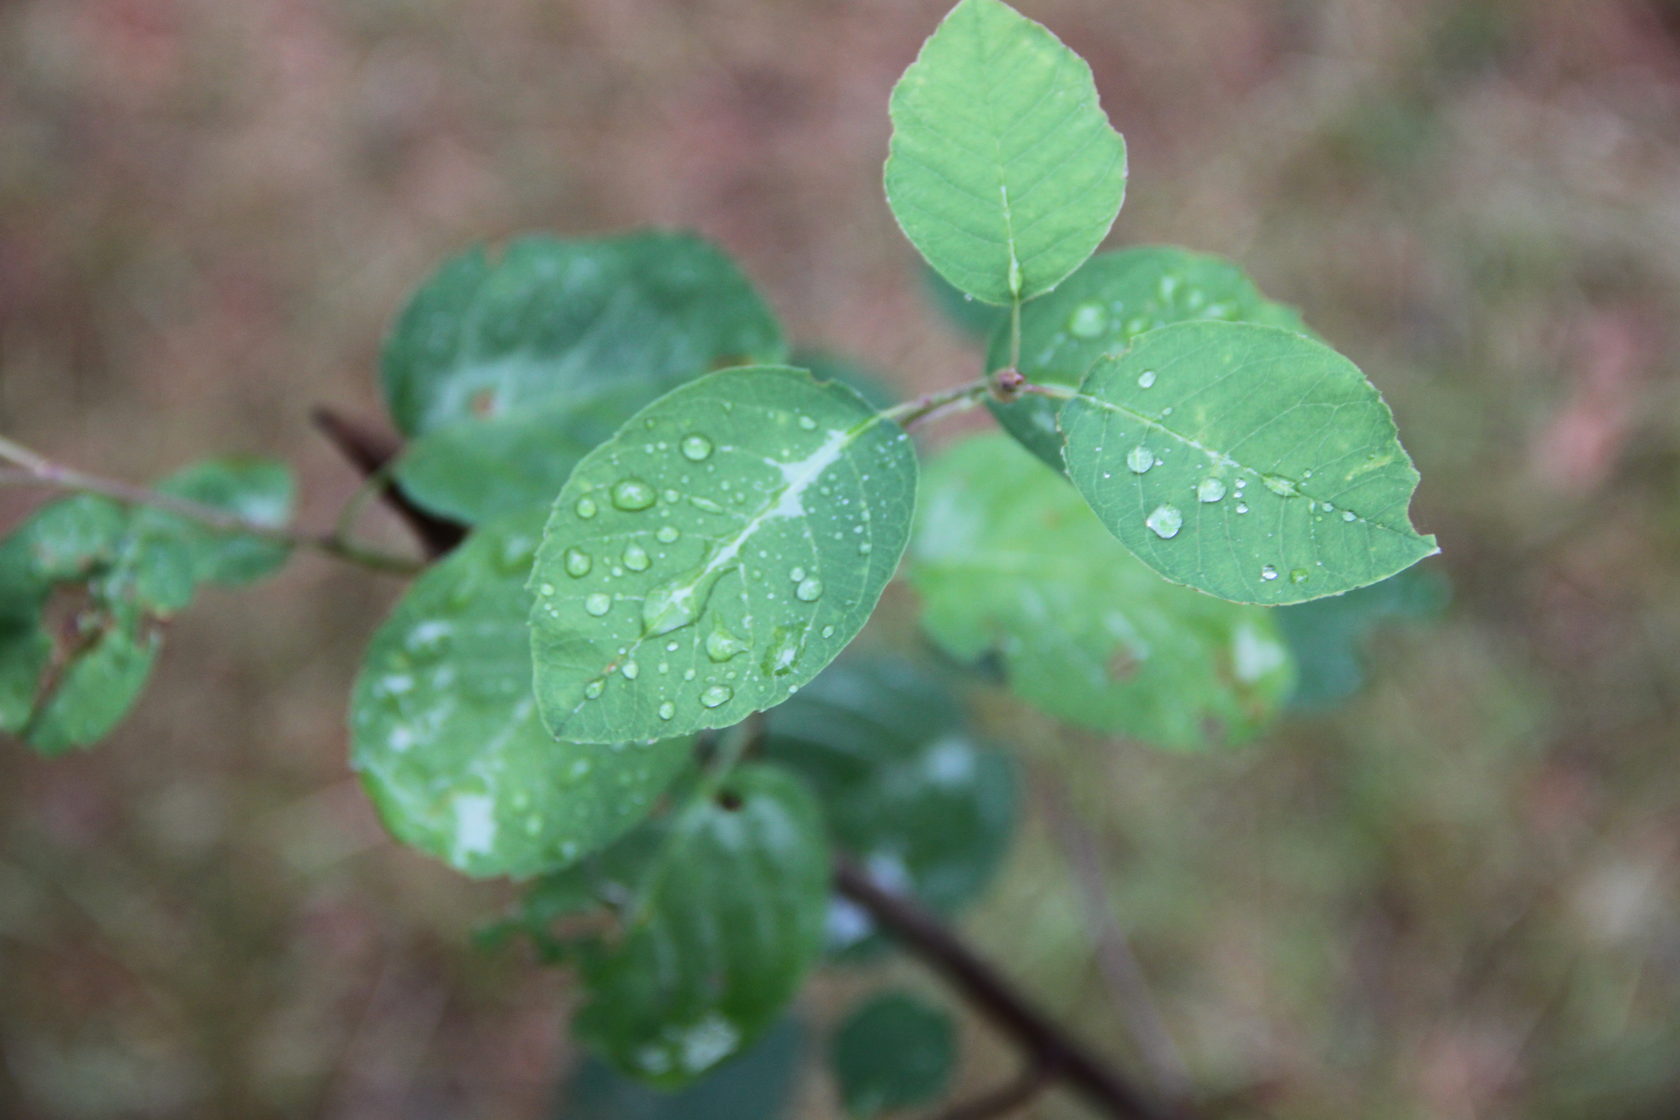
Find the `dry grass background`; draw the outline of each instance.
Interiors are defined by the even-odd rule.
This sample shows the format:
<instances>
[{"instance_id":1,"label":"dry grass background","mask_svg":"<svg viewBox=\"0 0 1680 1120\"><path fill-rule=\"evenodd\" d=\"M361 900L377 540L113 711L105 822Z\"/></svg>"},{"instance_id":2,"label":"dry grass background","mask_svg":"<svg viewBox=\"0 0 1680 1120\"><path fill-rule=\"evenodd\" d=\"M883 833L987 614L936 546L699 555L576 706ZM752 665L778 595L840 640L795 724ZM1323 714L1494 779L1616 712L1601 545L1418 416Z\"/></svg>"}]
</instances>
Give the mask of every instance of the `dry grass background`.
<instances>
[{"instance_id":1,"label":"dry grass background","mask_svg":"<svg viewBox=\"0 0 1680 1120\"><path fill-rule=\"evenodd\" d=\"M1372 688L1335 716L1291 719L1264 743L1233 755L1183 758L1060 732L1003 701L987 707L994 733L1019 744L1042 791L1071 784L1166 1028L1198 1084L1252 1090L1277 1118L1659 1117L1680 1114L1680 449L1680 7L1657 0L1021 0L1087 58L1131 149L1132 184L1115 242L1170 241L1233 255L1363 365L1386 392L1424 477L1418 521L1440 536L1456 600L1445 622L1385 638ZM67 462L141 479L215 450L277 454L300 469L306 523L328 523L356 483L305 422L316 402L373 413L377 341L406 292L446 252L531 227L589 235L641 223L695 227L737 254L799 340L846 349L913 389L969 377L976 357L927 310L879 188L888 89L946 5L943 0L236 0L0 0L0 429ZM468 947L470 932L505 897L389 845L346 770L342 712L359 645L399 589L395 582L304 558L255 594L214 594L176 622L156 682L135 716L100 750L51 764L0 741L0 1114L10 1117L548 1117L565 1055L566 980ZM973 936L1104 1046L1130 1051L1116 999L1099 983L1074 881L1043 822L1026 831L996 897L969 922ZM964 1083L986 1086L1007 1059L973 1026ZM817 988L805 1006L820 1021L856 979ZM829 1092L813 1079L799 1115L831 1115ZM1073 1102L1048 1098L1030 1116L1080 1116ZM29 498L0 492L0 523L22 515Z\"/></svg>"}]
</instances>

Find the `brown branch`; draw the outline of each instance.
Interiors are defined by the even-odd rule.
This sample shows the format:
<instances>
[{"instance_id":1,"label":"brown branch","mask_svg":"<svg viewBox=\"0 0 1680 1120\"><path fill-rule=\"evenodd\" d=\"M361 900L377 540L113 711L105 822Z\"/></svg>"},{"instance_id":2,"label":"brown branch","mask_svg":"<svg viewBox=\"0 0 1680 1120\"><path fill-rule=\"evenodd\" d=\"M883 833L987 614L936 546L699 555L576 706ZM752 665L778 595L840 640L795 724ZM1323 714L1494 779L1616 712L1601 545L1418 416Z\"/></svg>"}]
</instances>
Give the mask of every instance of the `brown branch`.
<instances>
[{"instance_id":1,"label":"brown branch","mask_svg":"<svg viewBox=\"0 0 1680 1120\"><path fill-rule=\"evenodd\" d=\"M319 406L312 411L311 419L327 438L364 477L371 479L385 470L403 449L399 437L387 430L359 419L345 416L326 406ZM428 557L435 559L450 551L464 539L466 531L460 524L436 516L412 503L388 478L380 484L379 497L402 518L420 541Z\"/></svg>"},{"instance_id":2,"label":"brown branch","mask_svg":"<svg viewBox=\"0 0 1680 1120\"><path fill-rule=\"evenodd\" d=\"M876 923L955 987L972 1006L1019 1045L1028 1060L1027 1076L993 1095L990 1115L1024 1102L1049 1079L1061 1080L1103 1114L1122 1120L1189 1120L1190 1113L1157 1103L1078 1042L958 938L952 930L917 902L884 889L849 861L839 857L835 867L835 890L868 912ZM366 477L378 475L402 448L394 436L320 407L314 412L317 425ZM461 540L465 530L416 508L398 491L387 484L380 496L406 519L431 557L441 556ZM957 1113L978 1120L988 1112ZM748 729L749 742L761 732L761 727Z\"/></svg>"},{"instance_id":3,"label":"brown branch","mask_svg":"<svg viewBox=\"0 0 1680 1120\"><path fill-rule=\"evenodd\" d=\"M1166 1120L1187 1115L1157 1103L1077 1041L961 941L949 927L915 901L884 889L854 864L841 858L836 864L835 885L839 893L866 910L877 923L955 987L972 1006L1021 1047L1029 1059L1081 1095L1090 1105L1119 1120Z\"/></svg>"}]
</instances>

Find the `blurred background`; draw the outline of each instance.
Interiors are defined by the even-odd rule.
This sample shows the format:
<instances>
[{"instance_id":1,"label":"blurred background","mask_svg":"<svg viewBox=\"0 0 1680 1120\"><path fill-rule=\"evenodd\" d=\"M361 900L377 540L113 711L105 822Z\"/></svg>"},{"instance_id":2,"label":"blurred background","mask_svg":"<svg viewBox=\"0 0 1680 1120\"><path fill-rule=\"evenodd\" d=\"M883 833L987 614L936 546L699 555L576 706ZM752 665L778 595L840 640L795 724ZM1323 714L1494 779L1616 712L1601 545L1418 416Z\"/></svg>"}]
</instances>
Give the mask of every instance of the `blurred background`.
<instances>
[{"instance_id":1,"label":"blurred background","mask_svg":"<svg viewBox=\"0 0 1680 1120\"><path fill-rule=\"evenodd\" d=\"M1155 1075L1246 1094L1277 1118L1680 1117L1680 103L1680 4L1647 0L1020 0L1092 64L1105 105L1130 142L1131 189L1110 244L1172 242L1232 256L1363 367L1388 397L1423 480L1413 515L1440 539L1454 599L1443 620L1381 634L1365 691L1330 714L1297 714L1242 751L1187 757L1065 732L1002 699L985 710L991 734L1020 748L1038 797L1000 885L965 925L974 940L1104 1050L1135 1059L1138 1002L1101 981L1099 909L1125 932L1157 1020ZM313 404L375 416L378 341L406 293L448 252L527 229L591 235L645 224L694 227L735 253L799 341L852 353L910 391L973 377L979 352L933 313L879 190L889 88L948 5L944 0L238 0L0 0L0 430L65 462L124 478L150 479L202 454L248 451L290 459L302 474L304 523L326 527L358 482L307 422ZM311 556L252 594L213 593L175 622L156 679L134 716L99 750L50 763L0 741L0 1115L7 1117L549 1117L566 1067L568 982L518 953L475 950L471 935L509 896L391 845L347 770L343 712L359 648L401 585ZM965 1024L964 1089L985 1089L1012 1060L984 1027ZM816 1024L879 973L818 983L802 1005ZM834 1116L832 1089L812 1075L799 1088L798 1117ZM1077 821L1087 872L1079 875L1049 809ZM0 490L0 525L11 526L38 496ZM1077 1103L1052 1095L1023 1115L1076 1118ZM940 995L912 964L883 973Z\"/></svg>"}]
</instances>

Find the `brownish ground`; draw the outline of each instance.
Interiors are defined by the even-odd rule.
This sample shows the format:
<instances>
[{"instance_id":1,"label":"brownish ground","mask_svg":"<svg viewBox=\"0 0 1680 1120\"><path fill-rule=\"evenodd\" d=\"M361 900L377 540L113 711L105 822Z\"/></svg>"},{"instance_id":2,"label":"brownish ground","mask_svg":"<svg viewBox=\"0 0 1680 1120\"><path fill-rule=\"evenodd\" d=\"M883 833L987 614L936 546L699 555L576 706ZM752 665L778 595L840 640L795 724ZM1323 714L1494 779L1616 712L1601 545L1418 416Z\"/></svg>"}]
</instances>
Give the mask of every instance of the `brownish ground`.
<instances>
[{"instance_id":1,"label":"brownish ground","mask_svg":"<svg viewBox=\"0 0 1680 1120\"><path fill-rule=\"evenodd\" d=\"M1680 1031L1680 7L1657 0L1021 0L1092 62L1106 105L1131 142L1132 186L1115 242L1171 241L1233 255L1363 365L1387 394L1424 477L1417 520L1440 537L1457 598L1445 623L1385 640L1374 687L1336 717L1288 721L1264 743L1228 757L1177 757L1063 733L1002 700L990 710L996 735L1022 744L1042 792L1073 784L1166 1031L1194 1080L1211 1088L1260 1088L1269 1115L1293 1119L1673 1116ZM437 259L467 243L536 227L584 235L640 224L695 226L737 254L800 340L845 348L919 389L972 376L976 359L919 301L912 258L880 197L888 89L946 5L943 0L0 0L0 430L66 461L128 478L153 477L205 452L257 451L298 464L307 524L328 525L356 481L306 424L313 403L374 413L373 358L394 308ZM342 713L359 646L400 585L307 556L255 594L214 594L175 623L157 681L135 715L98 751L50 764L0 741L0 1115L34 1117L543 1117L565 1060L565 978L468 947L469 931L503 899L387 843L346 769ZM998 896L968 924L974 937L1105 1047L1132 1051L1054 835L1039 824L1024 835ZM964 1081L980 1089L1008 1066L976 1027ZM829 1090L813 1080L800 1116L832 1115ZM1071 1102L1048 1097L1030 1116L1080 1116ZM36 497L0 491L0 524ZM836 1005L832 986L806 1000L819 1021Z\"/></svg>"}]
</instances>

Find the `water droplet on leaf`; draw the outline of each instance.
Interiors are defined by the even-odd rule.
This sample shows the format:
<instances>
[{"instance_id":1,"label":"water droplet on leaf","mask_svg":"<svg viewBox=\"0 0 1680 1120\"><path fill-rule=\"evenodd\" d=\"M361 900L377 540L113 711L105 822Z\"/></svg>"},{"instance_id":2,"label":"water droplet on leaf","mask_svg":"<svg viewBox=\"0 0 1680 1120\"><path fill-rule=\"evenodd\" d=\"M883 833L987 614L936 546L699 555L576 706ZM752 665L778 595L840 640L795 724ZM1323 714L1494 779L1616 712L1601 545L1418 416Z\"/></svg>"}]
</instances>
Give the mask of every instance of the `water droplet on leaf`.
<instances>
[{"instance_id":1,"label":"water droplet on leaf","mask_svg":"<svg viewBox=\"0 0 1680 1120\"><path fill-rule=\"evenodd\" d=\"M813 602L819 599L823 592L823 585L819 578L813 577L807 577L799 582L795 590L796 597L802 602Z\"/></svg>"},{"instance_id":2,"label":"water droplet on leaf","mask_svg":"<svg viewBox=\"0 0 1680 1120\"><path fill-rule=\"evenodd\" d=\"M697 433L688 435L681 442L680 447L682 455L691 461L697 462L705 460L712 454L713 448L712 441L703 435Z\"/></svg>"},{"instance_id":3,"label":"water droplet on leaf","mask_svg":"<svg viewBox=\"0 0 1680 1120\"><path fill-rule=\"evenodd\" d=\"M596 516L598 508L596 503L592 498L584 497L578 500L574 508L577 516L582 519L589 519Z\"/></svg>"},{"instance_id":4,"label":"water droplet on leaf","mask_svg":"<svg viewBox=\"0 0 1680 1120\"><path fill-rule=\"evenodd\" d=\"M710 709L719 707L730 700L733 695L733 690L727 685L711 685L700 694L700 701L703 706Z\"/></svg>"},{"instance_id":5,"label":"water droplet on leaf","mask_svg":"<svg viewBox=\"0 0 1680 1120\"><path fill-rule=\"evenodd\" d=\"M652 487L639 479L630 478L620 481L613 488L611 497L614 506L624 511L638 511L648 508L656 502L656 493Z\"/></svg>"},{"instance_id":6,"label":"water droplet on leaf","mask_svg":"<svg viewBox=\"0 0 1680 1120\"><path fill-rule=\"evenodd\" d=\"M1079 338L1089 340L1099 338L1107 327L1107 312L1099 303L1085 303L1075 309L1069 321L1068 328L1070 333Z\"/></svg>"},{"instance_id":7,"label":"water droplet on leaf","mask_svg":"<svg viewBox=\"0 0 1680 1120\"><path fill-rule=\"evenodd\" d=\"M586 597L584 607L587 613L595 617L600 617L605 615L610 611L612 603L611 597L604 593L596 592Z\"/></svg>"},{"instance_id":8,"label":"water droplet on leaf","mask_svg":"<svg viewBox=\"0 0 1680 1120\"><path fill-rule=\"evenodd\" d=\"M593 562L592 557L587 553L575 547L571 547L566 550L563 556L563 566L566 573L574 578L580 578L588 574L592 568Z\"/></svg>"},{"instance_id":9,"label":"water droplet on leaf","mask_svg":"<svg viewBox=\"0 0 1680 1120\"><path fill-rule=\"evenodd\" d=\"M1145 520L1145 525L1161 539L1170 539L1178 534L1182 526L1183 520L1182 514L1175 506L1163 505L1156 508Z\"/></svg>"},{"instance_id":10,"label":"water droplet on leaf","mask_svg":"<svg viewBox=\"0 0 1680 1120\"><path fill-rule=\"evenodd\" d=\"M1226 495L1226 486L1223 480L1212 476L1202 479L1197 488L1197 498L1204 503L1212 503L1220 501Z\"/></svg>"},{"instance_id":11,"label":"water droplet on leaf","mask_svg":"<svg viewBox=\"0 0 1680 1120\"><path fill-rule=\"evenodd\" d=\"M1146 447L1140 445L1132 449L1127 456L1127 465L1134 473L1141 474L1145 473L1156 465L1156 455Z\"/></svg>"},{"instance_id":12,"label":"water droplet on leaf","mask_svg":"<svg viewBox=\"0 0 1680 1120\"><path fill-rule=\"evenodd\" d=\"M1137 383L1140 388L1147 389L1151 388L1156 383L1157 377L1157 373L1152 370L1145 370L1138 376Z\"/></svg>"}]
</instances>

